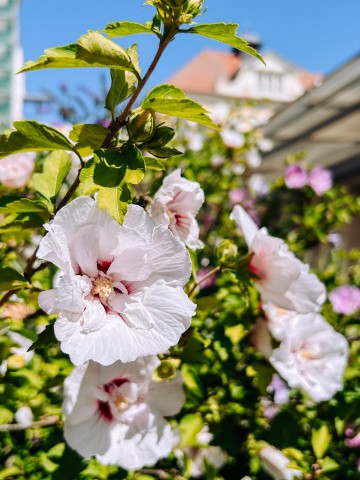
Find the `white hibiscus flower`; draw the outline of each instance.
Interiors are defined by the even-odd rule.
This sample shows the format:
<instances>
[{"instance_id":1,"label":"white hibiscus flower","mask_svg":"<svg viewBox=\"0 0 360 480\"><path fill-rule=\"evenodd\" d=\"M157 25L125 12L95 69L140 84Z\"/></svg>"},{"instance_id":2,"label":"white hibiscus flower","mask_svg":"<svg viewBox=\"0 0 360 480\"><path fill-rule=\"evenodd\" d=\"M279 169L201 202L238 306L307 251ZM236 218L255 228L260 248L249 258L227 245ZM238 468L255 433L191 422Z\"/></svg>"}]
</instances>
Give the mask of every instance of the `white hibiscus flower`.
<instances>
[{"instance_id":1,"label":"white hibiscus flower","mask_svg":"<svg viewBox=\"0 0 360 480\"><path fill-rule=\"evenodd\" d=\"M212 441L213 436L209 431L208 425L204 425L201 431L196 435L196 445L188 446L182 449L175 449L174 453L178 460L179 465L183 468L185 462L184 457L191 460L190 469L191 477L197 478L203 476L206 472L206 463L216 469L220 469L226 462L229 456L220 447L208 444Z\"/></svg>"},{"instance_id":2,"label":"white hibiscus flower","mask_svg":"<svg viewBox=\"0 0 360 480\"><path fill-rule=\"evenodd\" d=\"M261 449L260 453L260 457L262 464L264 470L275 480L293 480L298 477L302 477L301 471L292 468L288 468L290 461L281 451L269 445Z\"/></svg>"},{"instance_id":3,"label":"white hibiscus flower","mask_svg":"<svg viewBox=\"0 0 360 480\"><path fill-rule=\"evenodd\" d=\"M159 190L157 191L149 208L149 213L156 224L161 224L169 227L174 235L192 249L202 248L203 244L199 239L199 227L195 217L204 201L204 193L198 182L188 180L180 176L182 170L178 169L173 172L164 178L163 183Z\"/></svg>"},{"instance_id":4,"label":"white hibiscus flower","mask_svg":"<svg viewBox=\"0 0 360 480\"><path fill-rule=\"evenodd\" d=\"M309 267L298 259L288 249L283 240L269 235L265 228L258 229L257 225L240 205L235 205L231 217L241 230L249 247L250 251L253 255L249 267L254 274L256 287L265 301L269 301L282 308L296 311L300 313L305 313L319 309L326 297L326 291L324 286L314 274L309 273Z\"/></svg>"},{"instance_id":5,"label":"white hibiscus flower","mask_svg":"<svg viewBox=\"0 0 360 480\"><path fill-rule=\"evenodd\" d=\"M342 379L348 356L348 344L345 338L332 327L320 314L314 313L300 314L288 318L287 328L282 331L282 341L277 349L272 351L269 357L269 361L290 386L302 389L316 402L330 400L343 386Z\"/></svg>"},{"instance_id":6,"label":"white hibiscus flower","mask_svg":"<svg viewBox=\"0 0 360 480\"><path fill-rule=\"evenodd\" d=\"M125 469L136 469L153 464L160 458L166 457L178 440L177 436L163 417L176 414L180 411L185 400L180 373L172 381L162 380L152 380L153 372L160 362L157 357L149 357L125 364L118 362L105 367L91 361L87 364L77 367L65 381L65 396L63 411L66 417L64 428L64 436L69 445L87 459L93 455L103 464L118 465Z\"/></svg>"},{"instance_id":7,"label":"white hibiscus flower","mask_svg":"<svg viewBox=\"0 0 360 480\"><path fill-rule=\"evenodd\" d=\"M53 263L64 272L56 288L39 294L39 305L48 313L60 312L55 324L55 334L64 352L69 354L72 362L77 365L92 359L107 366L118 360L128 362L140 357L164 352L171 346L177 343L182 333L189 327L195 307L182 289L190 276L191 264L188 252L182 243L175 238L167 228L161 225L156 226L142 208L130 204L122 226L104 211L98 209L96 203L90 197L79 197L61 210L47 227L48 232L40 244L38 256Z\"/></svg>"}]
</instances>

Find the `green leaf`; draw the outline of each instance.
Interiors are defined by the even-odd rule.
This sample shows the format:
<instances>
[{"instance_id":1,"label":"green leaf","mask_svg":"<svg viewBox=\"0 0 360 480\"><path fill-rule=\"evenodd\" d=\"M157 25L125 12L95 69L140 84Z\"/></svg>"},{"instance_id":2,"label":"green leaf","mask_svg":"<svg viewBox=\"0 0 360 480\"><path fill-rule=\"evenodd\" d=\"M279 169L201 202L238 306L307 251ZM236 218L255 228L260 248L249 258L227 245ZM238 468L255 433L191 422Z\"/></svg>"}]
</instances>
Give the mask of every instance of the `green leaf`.
<instances>
[{"instance_id":1,"label":"green leaf","mask_svg":"<svg viewBox=\"0 0 360 480\"><path fill-rule=\"evenodd\" d=\"M183 448L187 446L195 446L198 444L197 437L198 433L200 432L204 425L201 416L194 414L189 414L184 416L181 420L179 424L180 436L180 441L179 448Z\"/></svg>"},{"instance_id":2,"label":"green leaf","mask_svg":"<svg viewBox=\"0 0 360 480\"><path fill-rule=\"evenodd\" d=\"M46 326L46 327L38 336L37 340L29 347L28 351L31 351L44 346L48 346L53 343L56 342L56 338L54 332L54 324L50 324Z\"/></svg>"},{"instance_id":3,"label":"green leaf","mask_svg":"<svg viewBox=\"0 0 360 480\"><path fill-rule=\"evenodd\" d=\"M36 212L21 212L18 214L9 214L3 222L0 229L0 233L6 233L23 231L27 229L32 229L36 228L43 227L44 222L43 217Z\"/></svg>"},{"instance_id":4,"label":"green leaf","mask_svg":"<svg viewBox=\"0 0 360 480\"><path fill-rule=\"evenodd\" d=\"M127 209L127 205L131 200L131 195L125 184L122 190L120 187L112 188L103 188L99 189L96 199L97 204L99 209L105 209L110 216L120 223L122 222Z\"/></svg>"},{"instance_id":5,"label":"green leaf","mask_svg":"<svg viewBox=\"0 0 360 480\"><path fill-rule=\"evenodd\" d=\"M6 408L0 406L0 425L7 424L11 423L13 419L13 413L9 410ZM6 478L5 476L4 478Z\"/></svg>"},{"instance_id":6,"label":"green leaf","mask_svg":"<svg viewBox=\"0 0 360 480\"><path fill-rule=\"evenodd\" d=\"M312 430L311 444L315 455L317 459L323 459L324 455L328 449L332 438L329 432L327 425L323 425L317 430Z\"/></svg>"},{"instance_id":7,"label":"green leaf","mask_svg":"<svg viewBox=\"0 0 360 480\"><path fill-rule=\"evenodd\" d=\"M7 480L11 478L13 478L23 474L23 472L19 467L15 466L11 466L3 469L0 473L0 480Z\"/></svg>"},{"instance_id":8,"label":"green leaf","mask_svg":"<svg viewBox=\"0 0 360 480\"><path fill-rule=\"evenodd\" d=\"M70 155L62 151L55 151L48 155L44 163L43 173L38 173L33 175L33 182L35 190L45 197L47 199L51 201L55 198L59 191L66 176L69 172L72 164Z\"/></svg>"},{"instance_id":9,"label":"green leaf","mask_svg":"<svg viewBox=\"0 0 360 480\"><path fill-rule=\"evenodd\" d=\"M82 194L94 194L102 188L111 188L120 187L121 191L126 183L135 184L139 183L143 178L145 171L145 161L139 149L134 144L126 144L119 150L98 149L94 151L94 159L88 161L80 174L80 179L81 183L80 190ZM119 215L113 214L114 218Z\"/></svg>"},{"instance_id":10,"label":"green leaf","mask_svg":"<svg viewBox=\"0 0 360 480\"><path fill-rule=\"evenodd\" d=\"M76 43L47 49L37 60L26 62L19 72L20 73L36 70L51 68L71 68L100 67L111 68L131 71L138 77L139 72L128 53L121 47L97 32L89 31L88 33L80 37Z\"/></svg>"},{"instance_id":11,"label":"green leaf","mask_svg":"<svg viewBox=\"0 0 360 480\"><path fill-rule=\"evenodd\" d=\"M129 72L122 70L118 70L110 69L111 77L111 86L109 91L106 97L105 106L114 116L116 106L129 97L134 91L137 80L136 76Z\"/></svg>"},{"instance_id":12,"label":"green leaf","mask_svg":"<svg viewBox=\"0 0 360 480\"><path fill-rule=\"evenodd\" d=\"M9 267L2 267L0 270L0 291L2 292L17 289L25 288L30 286L26 279L20 273L13 269Z\"/></svg>"},{"instance_id":13,"label":"green leaf","mask_svg":"<svg viewBox=\"0 0 360 480\"><path fill-rule=\"evenodd\" d=\"M85 61L76 58L77 44L70 44L68 45L55 47L45 50L43 55L42 55L35 61L31 60L27 61L18 73L21 73L36 70L52 68L72 68L89 67L94 66Z\"/></svg>"},{"instance_id":14,"label":"green leaf","mask_svg":"<svg viewBox=\"0 0 360 480\"><path fill-rule=\"evenodd\" d=\"M265 62L260 54L253 48L249 45L247 41L236 35L238 25L232 23L226 24L221 22L219 23L196 25L187 30L186 29L186 33L193 33L213 39L226 44L236 49L244 52L257 58L265 65Z\"/></svg>"},{"instance_id":15,"label":"green leaf","mask_svg":"<svg viewBox=\"0 0 360 480\"><path fill-rule=\"evenodd\" d=\"M147 24L141 24L133 22L125 21L119 22L112 22L106 25L106 26L102 31L112 38L113 37L125 36L135 34L152 34L156 33L152 30L151 25Z\"/></svg>"},{"instance_id":16,"label":"green leaf","mask_svg":"<svg viewBox=\"0 0 360 480\"><path fill-rule=\"evenodd\" d=\"M94 157L95 163L93 172L93 180L95 184L104 187L114 187L121 186L124 181L126 173L126 165L122 161L120 151L116 150L116 151L101 149L99 149L94 152Z\"/></svg>"},{"instance_id":17,"label":"green leaf","mask_svg":"<svg viewBox=\"0 0 360 480\"><path fill-rule=\"evenodd\" d=\"M121 151L122 157L122 161L126 164L127 170L126 169L125 183L136 184L140 183L144 176L145 170L145 162L140 150L136 146L132 144L127 144L125 148Z\"/></svg>"},{"instance_id":18,"label":"green leaf","mask_svg":"<svg viewBox=\"0 0 360 480\"><path fill-rule=\"evenodd\" d=\"M188 364L184 363L181 367L181 371L183 378L185 386L189 392L189 395L194 397L198 399L203 399L203 394L201 382L198 372L194 367Z\"/></svg>"},{"instance_id":19,"label":"green leaf","mask_svg":"<svg viewBox=\"0 0 360 480\"><path fill-rule=\"evenodd\" d=\"M153 155L160 158L168 158L174 156L182 155L183 153L175 148L167 147L160 147L158 148L147 148L147 151Z\"/></svg>"},{"instance_id":20,"label":"green leaf","mask_svg":"<svg viewBox=\"0 0 360 480\"><path fill-rule=\"evenodd\" d=\"M68 137L72 140L77 143L75 148L81 156L88 156L92 154L94 149L100 148L108 133L109 133L108 129L100 125L94 124L76 124L70 132ZM123 74L123 71L115 71Z\"/></svg>"},{"instance_id":21,"label":"green leaf","mask_svg":"<svg viewBox=\"0 0 360 480\"><path fill-rule=\"evenodd\" d=\"M26 198L22 198L22 199L6 204L6 206L0 207L0 214L5 214L25 212L36 212L41 215L44 220L48 220L50 213L48 207L43 203L37 200L33 200Z\"/></svg>"},{"instance_id":22,"label":"green leaf","mask_svg":"<svg viewBox=\"0 0 360 480\"><path fill-rule=\"evenodd\" d=\"M166 168L164 164L156 159L155 158L146 156L147 157L144 157L146 169L158 171L162 171L167 169Z\"/></svg>"},{"instance_id":23,"label":"green leaf","mask_svg":"<svg viewBox=\"0 0 360 480\"><path fill-rule=\"evenodd\" d=\"M13 123L16 130L6 130L0 137L0 158L4 157L11 154L27 151L62 150L66 150L70 151L74 150L74 147L68 139L54 128L39 123L34 121L17 121Z\"/></svg>"},{"instance_id":24,"label":"green leaf","mask_svg":"<svg viewBox=\"0 0 360 480\"><path fill-rule=\"evenodd\" d=\"M89 64L98 67L98 66L126 70L133 72L137 77L139 75L128 53L124 49L114 42L106 38L98 32L90 31L78 39L77 44L76 58L85 61Z\"/></svg>"},{"instance_id":25,"label":"green leaf","mask_svg":"<svg viewBox=\"0 0 360 480\"><path fill-rule=\"evenodd\" d=\"M324 473L337 470L340 468L340 465L333 459L329 457L325 457L325 458L319 460L319 463L322 469L322 473Z\"/></svg>"},{"instance_id":26,"label":"green leaf","mask_svg":"<svg viewBox=\"0 0 360 480\"><path fill-rule=\"evenodd\" d=\"M174 86L165 84L158 86L151 90L142 102L142 106L144 109L151 108L157 112L186 119L214 129L219 130L218 126L214 124L210 117L206 114L209 113L198 103L188 98L182 90Z\"/></svg>"}]
</instances>

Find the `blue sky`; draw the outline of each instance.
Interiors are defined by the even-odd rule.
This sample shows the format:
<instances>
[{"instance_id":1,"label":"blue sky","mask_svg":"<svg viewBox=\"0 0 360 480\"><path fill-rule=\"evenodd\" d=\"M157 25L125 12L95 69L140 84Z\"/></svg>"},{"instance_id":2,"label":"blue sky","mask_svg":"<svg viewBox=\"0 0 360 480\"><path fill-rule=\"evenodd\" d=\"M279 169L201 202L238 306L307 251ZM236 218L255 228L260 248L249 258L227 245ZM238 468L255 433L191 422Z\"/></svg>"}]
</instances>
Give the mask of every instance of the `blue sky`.
<instances>
[{"instance_id":1,"label":"blue sky","mask_svg":"<svg viewBox=\"0 0 360 480\"><path fill-rule=\"evenodd\" d=\"M302 0L298 2L286 0L205 0L205 4L208 8L205 14L197 19L199 23L208 23L221 21L239 23L239 35L249 32L258 34L262 37L264 49L274 51L294 63L310 71L328 74L358 52L360 48L360 0ZM42 54L44 49L73 42L89 29L101 29L110 21L130 20L144 23L152 18L154 10L151 6L142 6L144 0L104 0L100 1L84 0L22 0L20 12L21 42L24 49L25 60L35 59ZM217 42L199 37L182 35L176 39L165 54L152 78L149 87L164 82L177 70L203 49L209 48L225 50L229 48ZM33 93L45 90L56 91L60 83L64 82L73 87L84 85L94 90L100 90L100 73L98 69L71 69L67 70L47 70L27 73L26 77L27 91ZM119 43L125 47L136 41L139 46L141 64L144 71L156 49L156 36L143 35L119 39Z\"/></svg>"}]
</instances>

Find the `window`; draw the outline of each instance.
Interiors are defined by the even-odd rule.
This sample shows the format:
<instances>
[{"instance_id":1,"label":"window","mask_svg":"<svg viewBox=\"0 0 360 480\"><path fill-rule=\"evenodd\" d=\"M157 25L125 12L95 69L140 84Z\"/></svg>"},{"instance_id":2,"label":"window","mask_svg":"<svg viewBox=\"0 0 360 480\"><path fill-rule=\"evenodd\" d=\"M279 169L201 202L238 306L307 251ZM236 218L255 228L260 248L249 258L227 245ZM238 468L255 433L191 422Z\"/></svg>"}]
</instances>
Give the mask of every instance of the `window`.
<instances>
[{"instance_id":1,"label":"window","mask_svg":"<svg viewBox=\"0 0 360 480\"><path fill-rule=\"evenodd\" d=\"M266 92L278 93L282 91L283 87L282 82L283 84L283 78L282 74L278 73L258 72L258 85L260 90Z\"/></svg>"}]
</instances>

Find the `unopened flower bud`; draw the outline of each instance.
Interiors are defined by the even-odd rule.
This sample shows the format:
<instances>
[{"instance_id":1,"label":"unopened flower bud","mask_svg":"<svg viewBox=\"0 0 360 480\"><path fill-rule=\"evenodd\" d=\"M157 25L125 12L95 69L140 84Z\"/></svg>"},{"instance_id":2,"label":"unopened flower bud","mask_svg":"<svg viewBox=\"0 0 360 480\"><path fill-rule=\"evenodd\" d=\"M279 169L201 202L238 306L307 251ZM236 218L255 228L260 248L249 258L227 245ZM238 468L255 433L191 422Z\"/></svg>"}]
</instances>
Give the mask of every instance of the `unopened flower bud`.
<instances>
[{"instance_id":1,"label":"unopened flower bud","mask_svg":"<svg viewBox=\"0 0 360 480\"><path fill-rule=\"evenodd\" d=\"M187 13L190 14L195 17L199 15L201 12L203 6L204 0L189 0L188 2Z\"/></svg>"},{"instance_id":2,"label":"unopened flower bud","mask_svg":"<svg viewBox=\"0 0 360 480\"><path fill-rule=\"evenodd\" d=\"M238 249L236 245L232 242L229 240L223 240L220 244L217 249L217 254L219 259L221 263L225 264L232 263L234 262L238 254Z\"/></svg>"},{"instance_id":3,"label":"unopened flower bud","mask_svg":"<svg viewBox=\"0 0 360 480\"><path fill-rule=\"evenodd\" d=\"M162 3L172 8L178 8L183 6L187 4L188 0L161 0L161 4Z\"/></svg>"},{"instance_id":4,"label":"unopened flower bud","mask_svg":"<svg viewBox=\"0 0 360 480\"><path fill-rule=\"evenodd\" d=\"M143 142L149 140L155 132L156 125L155 124L155 112L151 109L144 109L130 117L127 126L128 134L131 141L136 142Z\"/></svg>"},{"instance_id":5,"label":"unopened flower bud","mask_svg":"<svg viewBox=\"0 0 360 480\"><path fill-rule=\"evenodd\" d=\"M163 360L156 370L156 374L157 374L159 378L163 379L170 380L174 378L176 374L176 371L173 364L169 361L167 360Z\"/></svg>"}]
</instances>

